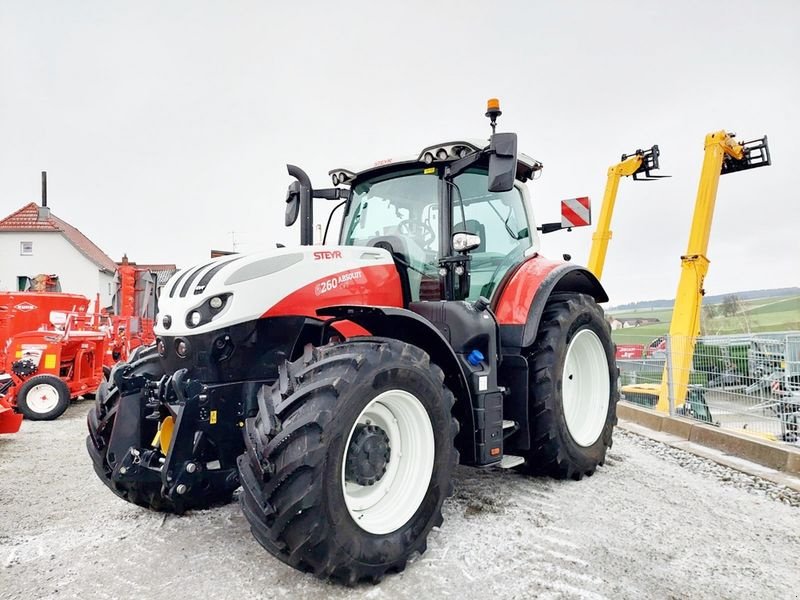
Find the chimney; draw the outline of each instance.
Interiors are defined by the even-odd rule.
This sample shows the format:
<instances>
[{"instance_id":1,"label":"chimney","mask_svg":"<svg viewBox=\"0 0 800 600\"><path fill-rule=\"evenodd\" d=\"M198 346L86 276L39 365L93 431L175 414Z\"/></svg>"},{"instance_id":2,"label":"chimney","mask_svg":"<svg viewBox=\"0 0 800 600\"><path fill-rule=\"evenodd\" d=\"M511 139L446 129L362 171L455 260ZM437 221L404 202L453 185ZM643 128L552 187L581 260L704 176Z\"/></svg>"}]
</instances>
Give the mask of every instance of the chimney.
<instances>
[{"instance_id":1,"label":"chimney","mask_svg":"<svg viewBox=\"0 0 800 600\"><path fill-rule=\"evenodd\" d=\"M46 171L42 171L42 199L41 206L38 211L38 221L47 221L50 216L50 211L47 205L47 178Z\"/></svg>"}]
</instances>

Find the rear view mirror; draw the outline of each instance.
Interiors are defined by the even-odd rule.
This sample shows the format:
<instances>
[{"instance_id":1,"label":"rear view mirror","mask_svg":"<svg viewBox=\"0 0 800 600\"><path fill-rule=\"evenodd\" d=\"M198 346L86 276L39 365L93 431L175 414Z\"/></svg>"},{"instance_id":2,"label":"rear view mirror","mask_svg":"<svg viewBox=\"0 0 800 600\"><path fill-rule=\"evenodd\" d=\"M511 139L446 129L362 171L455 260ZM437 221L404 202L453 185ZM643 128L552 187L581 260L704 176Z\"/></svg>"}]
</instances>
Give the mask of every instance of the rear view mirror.
<instances>
[{"instance_id":1,"label":"rear view mirror","mask_svg":"<svg viewBox=\"0 0 800 600\"><path fill-rule=\"evenodd\" d=\"M517 166L517 135L513 133L498 133L492 135L490 143L490 152L488 174L488 192L506 192L513 189Z\"/></svg>"},{"instance_id":2,"label":"rear view mirror","mask_svg":"<svg viewBox=\"0 0 800 600\"><path fill-rule=\"evenodd\" d=\"M481 239L479 235L466 232L457 232L453 234L452 240L452 244L454 251L462 253L468 252L477 248L480 247Z\"/></svg>"},{"instance_id":3,"label":"rear view mirror","mask_svg":"<svg viewBox=\"0 0 800 600\"><path fill-rule=\"evenodd\" d=\"M591 225L591 210L590 199L587 197L582 197L563 200L561 201L561 228L567 228L587 226Z\"/></svg>"},{"instance_id":4,"label":"rear view mirror","mask_svg":"<svg viewBox=\"0 0 800 600\"><path fill-rule=\"evenodd\" d=\"M295 223L299 215L300 185L299 181L294 181L289 186L287 190L286 201L285 226L290 227Z\"/></svg>"}]
</instances>

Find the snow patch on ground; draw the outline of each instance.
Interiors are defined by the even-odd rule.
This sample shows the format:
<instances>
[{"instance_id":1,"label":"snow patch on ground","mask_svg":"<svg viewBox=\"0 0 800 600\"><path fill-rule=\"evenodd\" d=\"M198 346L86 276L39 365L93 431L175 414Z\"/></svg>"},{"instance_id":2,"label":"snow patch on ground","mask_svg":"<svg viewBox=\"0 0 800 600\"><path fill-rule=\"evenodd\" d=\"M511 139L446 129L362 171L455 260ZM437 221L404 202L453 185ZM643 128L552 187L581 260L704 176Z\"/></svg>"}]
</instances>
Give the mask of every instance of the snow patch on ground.
<instances>
[{"instance_id":1,"label":"snow patch on ground","mask_svg":"<svg viewBox=\"0 0 800 600\"><path fill-rule=\"evenodd\" d=\"M411 561L404 573L386 578L380 585L346 589L297 572L268 555L253 539L237 504L176 517L150 512L118 499L97 480L84 446L85 416L91 402L77 402L56 422L25 422L21 433L0 438L0 598L222 598L367 598L376 600L402 598L557 598L596 599L795 597L800 589L796 558L800 555L800 493L618 429L606 464L594 476L578 482L526 477L515 472L457 468L454 495L444 506L444 525L430 534L426 553Z\"/></svg>"}]
</instances>

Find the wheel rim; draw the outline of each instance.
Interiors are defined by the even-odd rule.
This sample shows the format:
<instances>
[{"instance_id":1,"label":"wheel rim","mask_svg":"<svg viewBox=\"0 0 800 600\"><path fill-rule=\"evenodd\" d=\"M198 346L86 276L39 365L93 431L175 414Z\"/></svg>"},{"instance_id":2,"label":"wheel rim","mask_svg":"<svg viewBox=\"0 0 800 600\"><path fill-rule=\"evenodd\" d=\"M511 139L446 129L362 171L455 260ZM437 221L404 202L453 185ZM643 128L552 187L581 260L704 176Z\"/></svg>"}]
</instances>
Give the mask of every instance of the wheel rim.
<instances>
[{"instance_id":1,"label":"wheel rim","mask_svg":"<svg viewBox=\"0 0 800 600\"><path fill-rule=\"evenodd\" d=\"M404 390L389 390L378 395L364 408L351 429L345 445L345 454L342 466L341 479L344 498L350 516L361 529L373 534L387 534L400 528L414 515L424 498L432 476L435 451L433 429L428 413L417 397ZM361 485L345 479L345 470L354 432L358 425L375 425L382 429L389 441L390 454L384 475L373 485Z\"/></svg>"},{"instance_id":2,"label":"wheel rim","mask_svg":"<svg viewBox=\"0 0 800 600\"><path fill-rule=\"evenodd\" d=\"M571 339L567 350L562 381L562 396L565 419L568 430L574 441L582 447L588 447L596 442L605 427L610 395L610 385L608 364L605 350L599 337L590 329L581 329Z\"/></svg>"},{"instance_id":3,"label":"wheel rim","mask_svg":"<svg viewBox=\"0 0 800 600\"><path fill-rule=\"evenodd\" d=\"M42 383L34 386L29 390L25 398L28 408L32 411L38 414L42 414L50 412L57 406L59 399L59 394L56 388L50 384Z\"/></svg>"}]
</instances>

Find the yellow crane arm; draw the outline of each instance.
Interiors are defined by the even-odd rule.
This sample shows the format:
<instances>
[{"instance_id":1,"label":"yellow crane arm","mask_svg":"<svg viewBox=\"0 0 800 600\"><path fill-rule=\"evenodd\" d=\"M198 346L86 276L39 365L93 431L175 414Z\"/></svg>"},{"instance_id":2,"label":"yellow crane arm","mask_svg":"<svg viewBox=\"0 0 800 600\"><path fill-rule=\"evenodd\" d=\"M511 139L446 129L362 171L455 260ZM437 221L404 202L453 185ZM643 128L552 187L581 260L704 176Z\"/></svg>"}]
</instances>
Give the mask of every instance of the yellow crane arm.
<instances>
[{"instance_id":1,"label":"yellow crane arm","mask_svg":"<svg viewBox=\"0 0 800 600\"><path fill-rule=\"evenodd\" d=\"M608 168L607 182L604 194L599 218L596 229L592 237L592 244L587 267L597 278L601 278L609 241L612 237L610 226L620 179L624 176L630 176L639 170L643 160L641 155L636 154Z\"/></svg>"},{"instance_id":2,"label":"yellow crane arm","mask_svg":"<svg viewBox=\"0 0 800 600\"><path fill-rule=\"evenodd\" d=\"M623 155L620 162L609 167L607 174L607 182L602 202L600 216L594 233L588 263L588 269L599 279L601 278L609 242L612 237L611 222L620 179L627 176L633 176L634 180L641 181L647 181L665 177L651 174L651 171L659 169L658 158L660 153L657 144L647 150L638 150L632 155ZM643 178L636 178L638 174L643 174Z\"/></svg>"},{"instance_id":3,"label":"yellow crane arm","mask_svg":"<svg viewBox=\"0 0 800 600\"><path fill-rule=\"evenodd\" d=\"M672 396L678 405L684 404L692 365L696 337L699 333L704 279L708 271L709 261L706 257L720 175L730 172L770 165L766 136L753 142L740 143L724 130L706 134L704 158L686 255L681 257L681 272L669 332L670 337L669 366L672 372ZM669 403L668 372L665 366L659 391L657 410L667 412Z\"/></svg>"}]
</instances>

